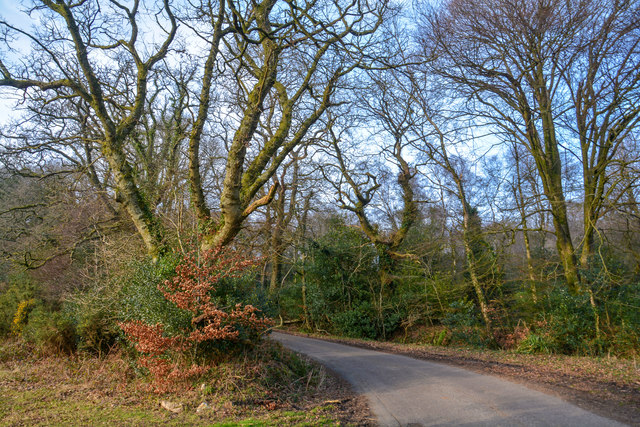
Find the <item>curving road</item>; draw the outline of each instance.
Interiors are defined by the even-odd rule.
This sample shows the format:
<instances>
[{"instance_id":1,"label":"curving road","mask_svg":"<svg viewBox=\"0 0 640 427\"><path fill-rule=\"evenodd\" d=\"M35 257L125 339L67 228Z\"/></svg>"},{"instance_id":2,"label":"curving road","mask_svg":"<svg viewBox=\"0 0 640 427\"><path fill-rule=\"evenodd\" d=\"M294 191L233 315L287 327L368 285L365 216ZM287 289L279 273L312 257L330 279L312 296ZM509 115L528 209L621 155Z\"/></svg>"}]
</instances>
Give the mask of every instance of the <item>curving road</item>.
<instances>
[{"instance_id":1,"label":"curving road","mask_svg":"<svg viewBox=\"0 0 640 427\"><path fill-rule=\"evenodd\" d=\"M343 345L335 343L274 332L270 337L293 350L313 358L339 374L352 384L356 392L364 394L368 398L371 409L381 426L578 426L582 427L623 426L618 422L595 415L557 398L496 377L479 374L447 365Z\"/></svg>"}]
</instances>

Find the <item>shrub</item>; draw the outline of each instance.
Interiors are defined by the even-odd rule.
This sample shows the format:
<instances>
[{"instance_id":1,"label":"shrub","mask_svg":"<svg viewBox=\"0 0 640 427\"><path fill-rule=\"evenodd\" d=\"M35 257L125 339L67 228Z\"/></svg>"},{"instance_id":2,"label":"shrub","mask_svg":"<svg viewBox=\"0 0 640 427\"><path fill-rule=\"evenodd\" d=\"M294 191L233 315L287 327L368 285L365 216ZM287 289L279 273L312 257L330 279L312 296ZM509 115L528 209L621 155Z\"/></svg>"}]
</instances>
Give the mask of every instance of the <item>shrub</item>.
<instances>
[{"instance_id":1,"label":"shrub","mask_svg":"<svg viewBox=\"0 0 640 427\"><path fill-rule=\"evenodd\" d=\"M521 341L516 349L516 352L524 354L532 354L543 353L548 354L553 352L554 345L550 341L548 337L540 335L534 333L530 333L525 339Z\"/></svg>"},{"instance_id":2,"label":"shrub","mask_svg":"<svg viewBox=\"0 0 640 427\"><path fill-rule=\"evenodd\" d=\"M519 322L515 327L503 326L495 320L501 320L499 319L493 319L493 327L492 332L494 343L498 345L500 349L509 350L520 348L522 342L527 340L530 336L530 329L525 322Z\"/></svg>"},{"instance_id":3,"label":"shrub","mask_svg":"<svg viewBox=\"0 0 640 427\"><path fill-rule=\"evenodd\" d=\"M481 323L478 316L478 312L473 302L468 300L464 300L460 301L455 301L450 304L448 313L443 317L442 322L443 324L452 328L477 326Z\"/></svg>"},{"instance_id":4,"label":"shrub","mask_svg":"<svg viewBox=\"0 0 640 427\"><path fill-rule=\"evenodd\" d=\"M133 262L124 275L117 279L116 287L118 291L113 297L113 309L115 317L120 321L127 322L139 320L147 324L162 323L167 332L175 334L189 327L190 323L189 313L182 310L166 298L161 289L165 282L172 279L176 274L176 268L180 260L176 254L167 254L154 263L149 259ZM99 303L98 308L105 304Z\"/></svg>"},{"instance_id":5,"label":"shrub","mask_svg":"<svg viewBox=\"0 0 640 427\"><path fill-rule=\"evenodd\" d=\"M640 351L640 308L640 284L636 282L632 283L622 283L615 286L611 286L607 295L603 295L604 302L600 305L604 313L603 318L607 319L604 326L603 331L606 335L608 348L606 352L624 357L637 357Z\"/></svg>"},{"instance_id":6,"label":"shrub","mask_svg":"<svg viewBox=\"0 0 640 427\"><path fill-rule=\"evenodd\" d=\"M565 288L557 288L549 293L547 302L550 307L547 315L536 329L537 333L548 336L554 352L565 354L597 355L601 346L595 342L596 337L594 325L595 323L594 314L589 302L589 296L585 294L572 294Z\"/></svg>"},{"instance_id":7,"label":"shrub","mask_svg":"<svg viewBox=\"0 0 640 427\"><path fill-rule=\"evenodd\" d=\"M618 356L630 358L637 358L640 348L640 332L637 328L629 327L624 321L621 326L612 331L610 346L610 351Z\"/></svg>"},{"instance_id":8,"label":"shrub","mask_svg":"<svg viewBox=\"0 0 640 427\"><path fill-rule=\"evenodd\" d=\"M244 260L235 252L219 248L199 254L195 253L185 257L175 269L176 275L159 286L164 298L184 314L190 316L190 325L178 332L169 331L163 323L150 324L142 320L122 322L120 326L129 340L135 343L136 350L142 354L139 360L139 366L147 369L153 379L153 388L158 392L168 391L177 383L205 373L208 369L206 362L223 352L227 353L235 348L254 343L272 322L259 315L259 310L253 306L237 304L233 307L222 308L216 305L212 296L219 281L224 278L238 277L256 262Z\"/></svg>"},{"instance_id":9,"label":"shrub","mask_svg":"<svg viewBox=\"0 0 640 427\"><path fill-rule=\"evenodd\" d=\"M473 302L468 300L453 301L449 307L449 311L442 320L442 324L448 327L451 332L451 340L455 342L459 342L481 347L487 347L491 340L491 337L487 337L486 330L482 325L480 320L478 311Z\"/></svg>"},{"instance_id":10,"label":"shrub","mask_svg":"<svg viewBox=\"0 0 640 427\"><path fill-rule=\"evenodd\" d=\"M76 323L77 343L78 350L86 351L98 355L107 354L116 344L120 335L120 331L117 327L115 313L110 310L108 305L101 306L94 301L90 305L86 300L84 304L74 305L68 308L74 318Z\"/></svg>"},{"instance_id":11,"label":"shrub","mask_svg":"<svg viewBox=\"0 0 640 427\"><path fill-rule=\"evenodd\" d=\"M302 294L302 288L303 284L298 281L291 283L286 283L283 287L279 289L277 297L279 313L283 318L294 319L302 319L304 315L304 308L302 302L303 301Z\"/></svg>"},{"instance_id":12,"label":"shrub","mask_svg":"<svg viewBox=\"0 0 640 427\"><path fill-rule=\"evenodd\" d=\"M435 333L432 339L431 344L437 346L445 346L447 343L447 330L443 328L436 336Z\"/></svg>"},{"instance_id":13,"label":"shrub","mask_svg":"<svg viewBox=\"0 0 640 427\"><path fill-rule=\"evenodd\" d=\"M0 337L8 335L13 331L20 332L27 319L20 316L27 313L30 308L26 302L37 297L36 287L25 275L18 275L10 278L8 283L6 283L0 291ZM18 313L20 304L23 304L18 322L14 327L14 322ZM21 330L15 330L16 326Z\"/></svg>"},{"instance_id":14,"label":"shrub","mask_svg":"<svg viewBox=\"0 0 640 427\"><path fill-rule=\"evenodd\" d=\"M11 324L11 330L12 334L18 336L22 335L23 328L27 323L28 316L34 305L36 300L33 298L21 301L18 305Z\"/></svg>"},{"instance_id":15,"label":"shrub","mask_svg":"<svg viewBox=\"0 0 640 427\"><path fill-rule=\"evenodd\" d=\"M355 309L337 313L333 317L333 324L339 333L348 337L357 338L362 338L375 339L378 335L378 330L371 305L368 303L363 303Z\"/></svg>"},{"instance_id":16,"label":"shrub","mask_svg":"<svg viewBox=\"0 0 640 427\"><path fill-rule=\"evenodd\" d=\"M242 271L231 277L224 277L219 280L211 294L215 303L220 306L230 307L239 304L249 304L257 308L267 316L272 317L278 315L277 307L257 278L257 273L253 267Z\"/></svg>"},{"instance_id":17,"label":"shrub","mask_svg":"<svg viewBox=\"0 0 640 427\"><path fill-rule=\"evenodd\" d=\"M381 286L380 268L384 254L376 249L361 231L346 224L343 218L335 217L329 221L330 226L328 232L316 240L310 240L304 262L300 269L304 271L304 280L306 284L306 306L311 321L316 328L358 338L377 338L389 336L401 323L402 316L406 316L406 301L394 297L399 284L399 280L390 285ZM280 294L280 305L285 313L300 318L303 314L301 285L291 287Z\"/></svg>"},{"instance_id":18,"label":"shrub","mask_svg":"<svg viewBox=\"0 0 640 427\"><path fill-rule=\"evenodd\" d=\"M29 320L24 328L23 337L26 341L34 344L39 353L44 354L72 354L76 349L76 330L72 319L65 313L61 311L53 311L47 308L43 305L37 305L29 315Z\"/></svg>"},{"instance_id":19,"label":"shrub","mask_svg":"<svg viewBox=\"0 0 640 427\"><path fill-rule=\"evenodd\" d=\"M92 286L81 292L77 292L66 299L63 309L75 322L77 335L77 349L99 355L106 354L122 339L122 331L118 325L121 322L140 320L150 324L161 322L169 332L178 332L189 325L189 317L170 302L165 299L158 286L166 280L174 276L178 257L173 254L166 254L155 263L149 259L135 260L116 269L114 276L97 279Z\"/></svg>"}]
</instances>

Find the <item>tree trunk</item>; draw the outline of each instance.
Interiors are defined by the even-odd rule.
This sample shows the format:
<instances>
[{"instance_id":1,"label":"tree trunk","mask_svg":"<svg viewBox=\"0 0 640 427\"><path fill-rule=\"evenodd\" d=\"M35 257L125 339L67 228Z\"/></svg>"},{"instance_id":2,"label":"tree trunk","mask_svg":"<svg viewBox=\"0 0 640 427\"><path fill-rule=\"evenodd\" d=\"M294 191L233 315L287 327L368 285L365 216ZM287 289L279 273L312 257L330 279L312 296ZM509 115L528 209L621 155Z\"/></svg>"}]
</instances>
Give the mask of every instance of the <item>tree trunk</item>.
<instances>
[{"instance_id":1,"label":"tree trunk","mask_svg":"<svg viewBox=\"0 0 640 427\"><path fill-rule=\"evenodd\" d=\"M565 201L561 193L559 194L556 193L551 199L551 209L556 238L556 246L563 266L565 279L570 290L574 292L578 292L580 284L580 280L577 267L577 262L568 224L568 218Z\"/></svg>"},{"instance_id":2,"label":"tree trunk","mask_svg":"<svg viewBox=\"0 0 640 427\"><path fill-rule=\"evenodd\" d=\"M537 77L542 80L536 83L539 87L536 93L542 120L543 135L542 142L538 130L534 125L533 116L526 99L521 99L521 112L526 123L527 135L530 145L530 151L534 158L539 172L545 194L550 204L556 239L556 248L563 266L565 279L568 287L575 293L579 290L580 280L577 267L577 262L569 228L567 208L562 185L562 168L549 97L541 70Z\"/></svg>"},{"instance_id":3,"label":"tree trunk","mask_svg":"<svg viewBox=\"0 0 640 427\"><path fill-rule=\"evenodd\" d=\"M198 113L189 138L189 179L192 205L196 212L197 217L200 222L205 222L210 220L211 213L206 203L201 179L200 166L200 144L203 131L208 115L208 111L210 104L213 74L216 59L219 52L219 46L222 36L222 25L225 6L225 2L221 0L214 26L214 30L208 55L204 66L202 82L202 86L199 99Z\"/></svg>"},{"instance_id":4,"label":"tree trunk","mask_svg":"<svg viewBox=\"0 0 640 427\"><path fill-rule=\"evenodd\" d=\"M595 228L593 225L593 219L585 216L584 233L581 252L580 257L580 265L583 269L587 269L589 266L589 261L594 251L595 232Z\"/></svg>"},{"instance_id":5,"label":"tree trunk","mask_svg":"<svg viewBox=\"0 0 640 427\"><path fill-rule=\"evenodd\" d=\"M528 277L531 283L531 288L533 302L537 304L537 293L535 281L536 281L532 260L529 235L528 231L526 227L526 220L525 223L525 227L523 230L523 235L525 247L525 251L527 263Z\"/></svg>"},{"instance_id":6,"label":"tree trunk","mask_svg":"<svg viewBox=\"0 0 640 427\"><path fill-rule=\"evenodd\" d=\"M125 208L144 243L148 254L155 262L163 251L163 246L162 239L163 235L161 226L155 220L152 212L148 203L141 194L134 181L133 175L130 164L127 161L123 152L117 148L114 149L114 143L105 142L103 148L103 152L109 163L112 170L118 193L119 200Z\"/></svg>"},{"instance_id":7,"label":"tree trunk","mask_svg":"<svg viewBox=\"0 0 640 427\"><path fill-rule=\"evenodd\" d=\"M460 177L453 168L449 164L451 173L458 189L458 196L463 208L463 241L468 268L472 284L477 297L478 303L485 326L488 337L491 337L492 326L486 299L479 278L477 261L472 247L471 224L471 217L470 206L467 201L465 189L462 181Z\"/></svg>"},{"instance_id":8,"label":"tree trunk","mask_svg":"<svg viewBox=\"0 0 640 427\"><path fill-rule=\"evenodd\" d=\"M313 326L312 320L308 308L307 301L305 272L303 266L302 277L302 304L305 328L310 331L312 330Z\"/></svg>"},{"instance_id":9,"label":"tree trunk","mask_svg":"<svg viewBox=\"0 0 640 427\"><path fill-rule=\"evenodd\" d=\"M270 255L271 263L271 271L269 291L271 295L275 294L280 286L282 274L282 263L283 241L283 236L285 224L284 211L284 200L285 194L284 190L281 190L278 198L275 203L275 211L276 219L271 231L271 251Z\"/></svg>"},{"instance_id":10,"label":"tree trunk","mask_svg":"<svg viewBox=\"0 0 640 427\"><path fill-rule=\"evenodd\" d=\"M223 246L231 242L241 229L241 225L249 212L245 212L250 202L243 193L242 180L247 148L256 130L262 111L264 100L275 82L277 70L278 50L272 46L273 42L267 38L263 43L265 47L265 67L262 71L260 78L249 94L243 117L235 134L227 156L227 162L220 201L221 213L221 218L215 233L204 236L201 247L206 250L214 247Z\"/></svg>"},{"instance_id":11,"label":"tree trunk","mask_svg":"<svg viewBox=\"0 0 640 427\"><path fill-rule=\"evenodd\" d=\"M487 333L490 335L492 327L488 308L482 287L479 278L477 265L477 261L473 252L471 244L470 227L470 215L463 190L460 197L463 202L463 241L468 268L471 280L478 302L482 317L484 321Z\"/></svg>"},{"instance_id":12,"label":"tree trunk","mask_svg":"<svg viewBox=\"0 0 640 427\"><path fill-rule=\"evenodd\" d=\"M522 177L520 167L520 156L518 152L518 147L514 145L513 149L516 172L516 185L513 192L521 218L523 238L524 242L528 277L531 284L532 300L537 304L537 294L535 282L536 281L533 265L527 219L524 192L522 186Z\"/></svg>"},{"instance_id":13,"label":"tree trunk","mask_svg":"<svg viewBox=\"0 0 640 427\"><path fill-rule=\"evenodd\" d=\"M491 321L488 308L482 287L478 278L476 261L471 248L467 237L464 237L464 243L465 251L471 280L478 302L482 317L485 323L486 330L490 335L491 329ZM467 234L466 230L463 234Z\"/></svg>"}]
</instances>

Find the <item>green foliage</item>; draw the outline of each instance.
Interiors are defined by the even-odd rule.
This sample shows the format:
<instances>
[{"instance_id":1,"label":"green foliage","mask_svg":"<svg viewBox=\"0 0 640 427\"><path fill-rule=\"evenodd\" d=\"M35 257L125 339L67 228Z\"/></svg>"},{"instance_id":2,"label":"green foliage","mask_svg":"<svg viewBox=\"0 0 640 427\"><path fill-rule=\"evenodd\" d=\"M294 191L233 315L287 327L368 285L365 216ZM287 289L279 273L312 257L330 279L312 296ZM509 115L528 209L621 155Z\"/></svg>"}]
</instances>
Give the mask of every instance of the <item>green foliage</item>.
<instances>
[{"instance_id":1,"label":"green foliage","mask_svg":"<svg viewBox=\"0 0 640 427\"><path fill-rule=\"evenodd\" d=\"M565 287L552 290L548 296L547 302L548 306L548 315L544 317L547 322L545 329L553 345L553 351L565 354L597 354L598 350L594 347L595 341L595 324L594 314L589 304L589 298L587 294L573 295Z\"/></svg>"},{"instance_id":2,"label":"green foliage","mask_svg":"<svg viewBox=\"0 0 640 427\"><path fill-rule=\"evenodd\" d=\"M138 320L148 324L163 323L168 333L177 333L189 327L191 318L185 311L181 310L165 298L164 294L157 287L174 276L179 257L175 254L166 254L155 263L148 259L133 262L122 277L118 278L119 286L119 291L115 296L114 307L116 311L116 316L119 321L131 321Z\"/></svg>"},{"instance_id":3,"label":"green foliage","mask_svg":"<svg viewBox=\"0 0 640 427\"><path fill-rule=\"evenodd\" d=\"M314 319L330 327L330 320L335 314L351 309L358 304L371 298L371 285L376 279L376 271L374 265L376 254L375 250L358 230L345 225L343 220L339 218L333 218L330 222L329 232L317 240L309 242L308 253L304 267L308 289L308 296L309 308Z\"/></svg>"},{"instance_id":4,"label":"green foliage","mask_svg":"<svg viewBox=\"0 0 640 427\"><path fill-rule=\"evenodd\" d=\"M158 286L165 300L190 319L187 326L176 331L170 331L163 322L149 323L143 320L128 320L119 323L128 341L132 343L139 354L138 365L151 375L154 390L158 392L170 391L179 383L201 376L211 369L211 361L258 343L261 336L273 322L265 318L258 309L250 305L237 304L231 307L221 307L216 304L215 291L221 279L242 277L248 269L255 265L255 261L244 258L241 253L229 248L222 247L203 252L195 251L183 257L175 268L175 275Z\"/></svg>"},{"instance_id":5,"label":"green foliage","mask_svg":"<svg viewBox=\"0 0 640 427\"><path fill-rule=\"evenodd\" d=\"M280 314L287 319L302 319L305 313L302 303L302 291L304 283L310 327L353 338L385 339L400 328L406 337L417 336L414 329L430 324L436 332L422 341L438 345L453 343L480 346L495 345L522 353L549 353L637 357L640 349L640 283L623 264L613 250L602 247L587 269L581 270L583 293L571 294L559 280L552 262L539 272L539 281L532 282L511 271L501 274L492 272L506 270L483 239L478 227L476 255L487 254L482 284L490 304L493 329L487 333L475 303L475 295L464 275L463 264L454 264L452 255L442 252L441 243L427 242L431 232L427 225L412 234L410 245L401 249L413 255L412 248L424 245L422 254L399 260L387 258L381 247L377 248L355 227L348 225L343 218L335 217L328 221L325 234L306 242L303 255L292 268L293 272L275 298L270 298L259 282L255 267L227 278L221 276L209 294L216 306L226 310L238 304L251 304L269 317ZM46 287L37 274L4 275L5 282L0 284L0 336L20 336L40 352L69 352L75 349L103 355L122 342L123 334L117 322L140 321L148 325L162 324L166 335L179 333L191 327L191 315L170 302L158 287L175 276L178 254L165 254L155 263L148 259L135 260L120 268L112 268L78 291L55 300L47 297ZM202 344L198 352L232 353L233 346ZM250 332L245 338L247 342L252 340ZM245 336L241 324L238 331Z\"/></svg>"},{"instance_id":6,"label":"green foliage","mask_svg":"<svg viewBox=\"0 0 640 427\"><path fill-rule=\"evenodd\" d=\"M449 305L449 310L442 320L442 324L448 327L451 333L451 340L454 342L469 344L480 347L485 347L489 345L490 339L486 334L481 322L478 309L474 303L469 300L464 299L455 301Z\"/></svg>"},{"instance_id":7,"label":"green foliage","mask_svg":"<svg viewBox=\"0 0 640 427\"><path fill-rule=\"evenodd\" d=\"M332 318L333 322L333 326L340 335L355 338L364 338L373 339L378 336L378 328L376 324L376 317L372 306L367 302L363 302L352 310L336 313Z\"/></svg>"},{"instance_id":8,"label":"green foliage","mask_svg":"<svg viewBox=\"0 0 640 427\"><path fill-rule=\"evenodd\" d=\"M598 308L602 320L603 337L606 341L603 347L604 352L626 357L636 357L640 352L640 281L611 284L605 287L597 296Z\"/></svg>"},{"instance_id":9,"label":"green foliage","mask_svg":"<svg viewBox=\"0 0 640 427\"><path fill-rule=\"evenodd\" d=\"M50 304L46 304L41 300L37 284L25 274L10 276L9 282L0 295L0 336L14 335L20 337L39 353L46 354L70 353L76 350L76 332L74 319L69 314Z\"/></svg>"},{"instance_id":10,"label":"green foliage","mask_svg":"<svg viewBox=\"0 0 640 427\"><path fill-rule=\"evenodd\" d=\"M611 329L609 336L609 351L618 356L630 358L633 357L633 358L637 357L640 351L640 326L636 324L632 326L624 322L624 319L621 325Z\"/></svg>"},{"instance_id":11,"label":"green foliage","mask_svg":"<svg viewBox=\"0 0 640 427\"><path fill-rule=\"evenodd\" d=\"M589 293L572 294L565 288L554 288L547 294L545 299L546 313L540 315L535 330L545 341L545 351L566 354L591 355L613 354L623 356L631 356L637 354L640 342L640 286L636 284L615 285L595 279L589 286L600 293L594 295L595 309L591 303Z\"/></svg>"},{"instance_id":12,"label":"green foliage","mask_svg":"<svg viewBox=\"0 0 640 427\"><path fill-rule=\"evenodd\" d=\"M393 291L390 286L382 287L380 269L384 259L380 253L357 228L347 226L342 218L334 217L329 222L329 231L318 239L310 242L305 263L300 269L304 269L307 286L307 302L309 311L316 327L351 337L370 338L377 338L390 334L400 323L396 302L391 296ZM291 302L290 298L301 298L300 284L296 287L287 290L280 295L281 306L288 307L289 312L296 312L295 302Z\"/></svg>"},{"instance_id":13,"label":"green foliage","mask_svg":"<svg viewBox=\"0 0 640 427\"><path fill-rule=\"evenodd\" d=\"M296 319L301 319L304 314L302 303L302 283L299 279L298 281L286 283L279 291L277 297L278 305L272 309L279 311L278 312L283 318Z\"/></svg>"},{"instance_id":14,"label":"green foliage","mask_svg":"<svg viewBox=\"0 0 640 427\"><path fill-rule=\"evenodd\" d=\"M168 254L158 260L155 264L149 259L135 260L124 266L121 271L117 271L110 277L103 279L85 290L77 292L68 298L63 309L74 321L76 328L78 349L96 354L105 354L121 340L122 334L117 322L131 320L143 320L151 323L166 322L169 331L183 330L189 323L189 317L167 301L157 286L174 275L177 256Z\"/></svg>"},{"instance_id":15,"label":"green foliage","mask_svg":"<svg viewBox=\"0 0 640 427\"><path fill-rule=\"evenodd\" d=\"M374 308L370 303L365 301L353 309L334 314L332 318L334 331L338 334L353 338L362 338L373 339L380 338L383 333L389 334L399 327L400 322L404 316L399 313L395 313L388 310L383 311L381 319L377 314Z\"/></svg>"},{"instance_id":16,"label":"green foliage","mask_svg":"<svg viewBox=\"0 0 640 427\"><path fill-rule=\"evenodd\" d=\"M504 303L509 309L509 313L513 319L525 319L529 321L536 318L540 311L540 304L534 300L534 294L531 287L535 286L537 299L538 295L545 296L542 292L543 288L539 282L533 283L529 281L516 281L506 288Z\"/></svg>"},{"instance_id":17,"label":"green foliage","mask_svg":"<svg viewBox=\"0 0 640 427\"><path fill-rule=\"evenodd\" d=\"M452 328L476 326L480 324L480 320L478 311L474 303L468 300L453 301L449 306L449 311L442 320L442 324L443 324Z\"/></svg>"},{"instance_id":18,"label":"green foliage","mask_svg":"<svg viewBox=\"0 0 640 427\"><path fill-rule=\"evenodd\" d=\"M108 353L116 344L120 335L117 324L118 288L106 286L101 286L73 294L63 308L75 320L77 339L77 349L99 355Z\"/></svg>"},{"instance_id":19,"label":"green foliage","mask_svg":"<svg viewBox=\"0 0 640 427\"><path fill-rule=\"evenodd\" d=\"M445 345L447 338L447 331L448 330L444 329L433 338L432 344L436 346L440 346Z\"/></svg>"},{"instance_id":20,"label":"green foliage","mask_svg":"<svg viewBox=\"0 0 640 427\"><path fill-rule=\"evenodd\" d=\"M264 287L259 284L256 268L249 268L237 277L227 277L220 279L212 294L217 305L224 307L231 307L237 304L249 304L257 308L268 317L272 317L277 315L277 307L270 298Z\"/></svg>"},{"instance_id":21,"label":"green foliage","mask_svg":"<svg viewBox=\"0 0 640 427\"><path fill-rule=\"evenodd\" d=\"M38 298L38 285L24 276L16 276L3 286L0 296L0 331L3 336L12 333L12 324L18 315L19 334L41 352L71 352L77 349L97 354L106 354L122 340L122 330L118 327L119 322L139 321L149 325L162 324L167 334L177 334L192 327L192 314L168 300L161 286L174 277L180 257L174 254L167 254L154 263L149 259L135 260L110 276L99 280L82 291L77 291L56 304L44 304ZM256 284L255 270L245 269L243 273L220 278L218 287L208 295L219 307L235 310L235 306L243 301L254 302L260 309L269 308L266 295ZM239 341L252 339L248 322L246 329L243 324L238 324ZM199 350L206 350L204 343Z\"/></svg>"},{"instance_id":22,"label":"green foliage","mask_svg":"<svg viewBox=\"0 0 640 427\"><path fill-rule=\"evenodd\" d=\"M549 337L542 336L534 333L530 333L524 340L520 342L516 350L516 352L524 354L530 354L543 353L547 354L552 353L553 343L549 341Z\"/></svg>"},{"instance_id":23,"label":"green foliage","mask_svg":"<svg viewBox=\"0 0 640 427\"><path fill-rule=\"evenodd\" d=\"M73 319L68 316L66 312L50 310L41 304L34 308L29 315L29 320L23 331L23 338L28 342L33 343L40 353L47 354L68 354L73 353L76 349L76 331Z\"/></svg>"},{"instance_id":24,"label":"green foliage","mask_svg":"<svg viewBox=\"0 0 640 427\"><path fill-rule=\"evenodd\" d=\"M25 274L20 274L9 277L9 281L0 288L0 337L6 336L12 332L12 324L19 306L22 302L30 300L37 297L37 287Z\"/></svg>"},{"instance_id":25,"label":"green foliage","mask_svg":"<svg viewBox=\"0 0 640 427\"><path fill-rule=\"evenodd\" d=\"M76 320L78 335L78 348L98 354L106 353L121 339L122 334L118 322L141 321L150 325L162 323L167 334L177 334L191 326L191 315L168 300L159 288L165 281L173 278L180 258L177 254L166 254L154 263L148 258L133 261L107 283L101 284L75 296L67 307ZM226 277L217 282L221 285L215 288L211 295L219 306L232 307L241 302L253 304L265 312L270 313L266 295L256 284L255 272L248 270L243 274L236 277Z\"/></svg>"}]
</instances>

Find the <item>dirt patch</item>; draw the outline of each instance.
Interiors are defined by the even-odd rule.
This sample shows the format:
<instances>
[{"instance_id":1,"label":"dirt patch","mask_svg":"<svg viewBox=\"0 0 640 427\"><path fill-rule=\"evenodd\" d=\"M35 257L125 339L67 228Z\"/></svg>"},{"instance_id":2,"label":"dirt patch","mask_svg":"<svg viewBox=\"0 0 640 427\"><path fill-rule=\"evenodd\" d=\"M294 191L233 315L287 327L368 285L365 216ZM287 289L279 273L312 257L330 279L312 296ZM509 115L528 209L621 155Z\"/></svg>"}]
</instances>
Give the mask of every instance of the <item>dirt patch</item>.
<instances>
[{"instance_id":1,"label":"dirt patch","mask_svg":"<svg viewBox=\"0 0 640 427\"><path fill-rule=\"evenodd\" d=\"M389 353L406 355L411 357L453 365L481 373L495 375L540 391L557 396L586 410L631 425L640 426L640 370L634 361L602 358L602 359L553 355L525 355L499 351L486 351L464 348L439 347L422 345L366 341L306 334L293 331L284 331L297 335L311 337Z\"/></svg>"}]
</instances>

